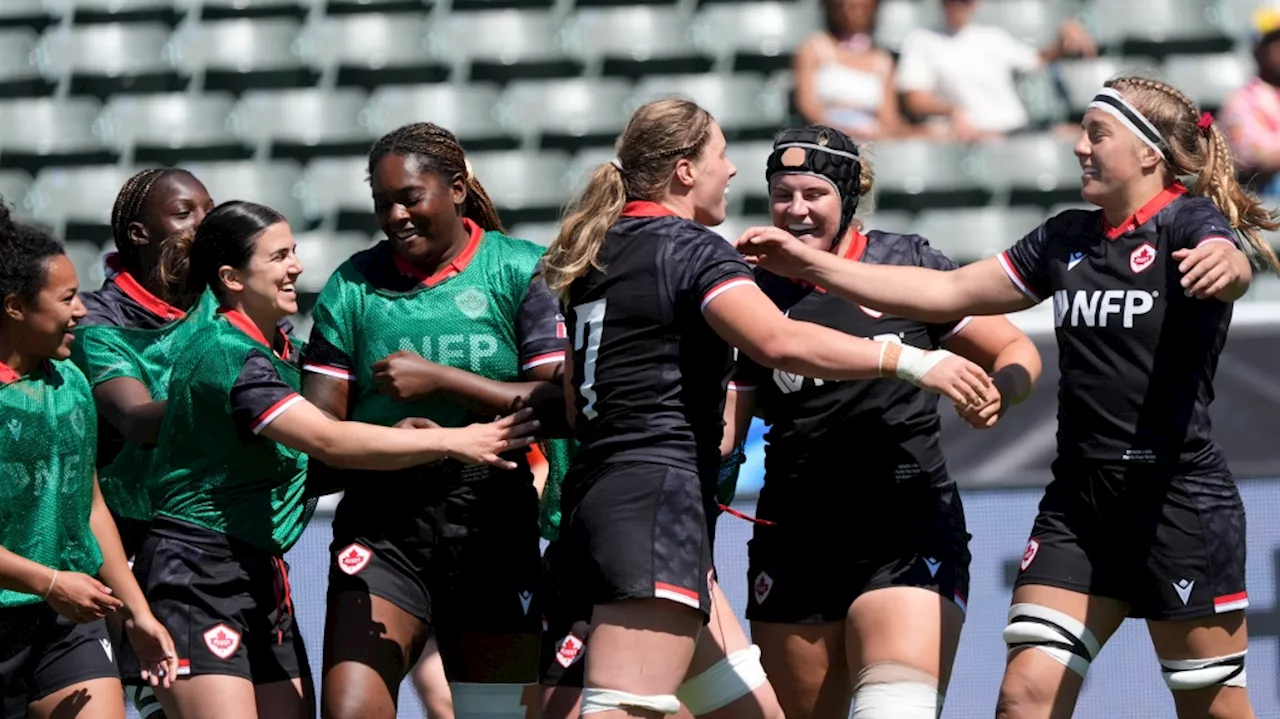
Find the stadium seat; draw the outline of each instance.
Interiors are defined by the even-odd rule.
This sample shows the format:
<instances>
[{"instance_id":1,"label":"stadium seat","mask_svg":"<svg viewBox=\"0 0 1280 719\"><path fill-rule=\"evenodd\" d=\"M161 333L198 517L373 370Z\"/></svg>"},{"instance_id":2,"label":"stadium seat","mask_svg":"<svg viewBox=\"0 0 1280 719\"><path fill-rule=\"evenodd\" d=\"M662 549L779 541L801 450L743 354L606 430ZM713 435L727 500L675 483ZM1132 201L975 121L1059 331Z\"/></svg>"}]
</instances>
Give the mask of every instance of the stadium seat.
<instances>
[{"instance_id":1,"label":"stadium seat","mask_svg":"<svg viewBox=\"0 0 1280 719\"><path fill-rule=\"evenodd\" d=\"M1056 0L1049 2L1042 0L985 0L977 4L974 19L975 23L1004 28L1014 36L1036 47L1047 47L1055 41L1060 24L1067 16L1073 3Z\"/></svg>"},{"instance_id":2,"label":"stadium seat","mask_svg":"<svg viewBox=\"0 0 1280 719\"><path fill-rule=\"evenodd\" d=\"M869 212L860 207L858 214L863 223L863 232L875 230L905 234L911 233L914 225L913 213L888 210L880 211L872 207Z\"/></svg>"},{"instance_id":3,"label":"stadium seat","mask_svg":"<svg viewBox=\"0 0 1280 719\"><path fill-rule=\"evenodd\" d=\"M102 149L102 143L91 129L100 109L99 102L90 98L71 98L61 101L45 98L40 99L14 100L0 103L0 158L8 151L41 156L89 152Z\"/></svg>"},{"instance_id":4,"label":"stadium seat","mask_svg":"<svg viewBox=\"0 0 1280 719\"><path fill-rule=\"evenodd\" d=\"M121 151L138 147L173 148L194 148L231 145L237 141L230 128L229 120L234 104L233 96L225 93L210 92L196 95L176 94L115 95L109 100L95 128L105 142Z\"/></svg>"},{"instance_id":5,"label":"stadium seat","mask_svg":"<svg viewBox=\"0 0 1280 719\"><path fill-rule=\"evenodd\" d=\"M0 30L0 87L16 82L34 80L40 77L39 69L35 61L35 52L37 45L37 35L28 29L17 28Z\"/></svg>"},{"instance_id":6,"label":"stadium seat","mask_svg":"<svg viewBox=\"0 0 1280 719\"><path fill-rule=\"evenodd\" d=\"M333 273L343 263L354 254L368 248L370 244L369 236L361 233L347 232L338 233L309 232L296 234L297 253L304 270L297 283L297 289L301 292L319 292Z\"/></svg>"},{"instance_id":7,"label":"stadium seat","mask_svg":"<svg viewBox=\"0 0 1280 719\"><path fill-rule=\"evenodd\" d=\"M44 0L4 0L0 5L0 19L16 19L37 18L49 15Z\"/></svg>"},{"instance_id":8,"label":"stadium seat","mask_svg":"<svg viewBox=\"0 0 1280 719\"><path fill-rule=\"evenodd\" d=\"M175 8L175 0L44 0L46 9L56 15L60 15L75 12L78 16L83 13L91 13L97 15L136 13L142 11L166 11Z\"/></svg>"},{"instance_id":9,"label":"stadium seat","mask_svg":"<svg viewBox=\"0 0 1280 719\"><path fill-rule=\"evenodd\" d=\"M239 90L262 86L271 87L310 84L310 75L303 70L298 39L299 25L292 19L271 18L251 20L244 19L203 22L180 30L174 38L175 63L182 73L190 75L204 74L205 88Z\"/></svg>"},{"instance_id":10,"label":"stadium seat","mask_svg":"<svg viewBox=\"0 0 1280 719\"><path fill-rule=\"evenodd\" d=\"M365 158L324 158L314 160L307 165L304 174L304 203L308 218L314 221L324 221L339 213L372 213L373 208L370 185L368 179L367 162Z\"/></svg>"},{"instance_id":11,"label":"stadium seat","mask_svg":"<svg viewBox=\"0 0 1280 719\"><path fill-rule=\"evenodd\" d=\"M31 189L32 179L26 171L5 169L0 171L0 201L7 205L16 218L22 219L30 216L30 212L26 207L27 196Z\"/></svg>"},{"instance_id":12,"label":"stadium seat","mask_svg":"<svg viewBox=\"0 0 1280 719\"><path fill-rule=\"evenodd\" d=\"M1108 80L1126 74L1137 74L1153 78L1159 65L1152 58L1103 56L1098 58L1074 60L1065 60L1058 63L1056 71L1066 93L1069 107L1075 118L1080 117L1097 91Z\"/></svg>"},{"instance_id":13,"label":"stadium seat","mask_svg":"<svg viewBox=\"0 0 1280 719\"><path fill-rule=\"evenodd\" d=\"M442 20L431 23L430 46L437 59L444 63L469 64L469 79L502 81L519 78L576 75L580 66L565 53L559 19L546 10L505 10L452 13Z\"/></svg>"},{"instance_id":14,"label":"stadium seat","mask_svg":"<svg viewBox=\"0 0 1280 719\"><path fill-rule=\"evenodd\" d=\"M893 52L897 52L903 40L914 28L941 28L941 13L938 2L920 2L916 0L881 0L878 9L876 21L875 38L877 44Z\"/></svg>"},{"instance_id":15,"label":"stadium seat","mask_svg":"<svg viewBox=\"0 0 1280 719\"><path fill-rule=\"evenodd\" d=\"M902 193L913 195L928 192L964 189L975 185L969 150L964 145L921 140L883 141L870 148L868 154L876 174L875 184L878 191Z\"/></svg>"},{"instance_id":16,"label":"stadium seat","mask_svg":"<svg viewBox=\"0 0 1280 719\"><path fill-rule=\"evenodd\" d=\"M787 98L781 89L766 82L758 76L745 74L725 75L704 74L646 78L637 85L633 107L637 107L647 101L665 96L676 95L688 97L710 112L727 134L736 131L754 131L771 136L776 130L787 122Z\"/></svg>"},{"instance_id":17,"label":"stadium seat","mask_svg":"<svg viewBox=\"0 0 1280 719\"><path fill-rule=\"evenodd\" d=\"M632 90L630 82L615 78L581 79L513 82L504 94L497 115L510 135L543 135L543 147L560 146L564 142L547 142L556 138L603 137L608 145L624 128L629 117L628 104Z\"/></svg>"},{"instance_id":18,"label":"stadium seat","mask_svg":"<svg viewBox=\"0 0 1280 719\"><path fill-rule=\"evenodd\" d=\"M1171 55L1165 59L1164 72L1170 83L1176 86L1198 104L1206 108L1219 108L1232 92L1248 83L1253 76L1252 60L1248 60L1235 52L1218 54L1203 54Z\"/></svg>"},{"instance_id":19,"label":"stadium seat","mask_svg":"<svg viewBox=\"0 0 1280 719\"><path fill-rule=\"evenodd\" d=\"M1085 15L1097 41L1104 46L1115 46L1126 41L1139 41L1149 43L1167 43L1173 41L1226 37L1217 0L1091 0Z\"/></svg>"},{"instance_id":20,"label":"stadium seat","mask_svg":"<svg viewBox=\"0 0 1280 719\"><path fill-rule=\"evenodd\" d=\"M565 24L566 50L588 67L588 75L595 66L604 74L637 77L649 74L708 71L712 63L693 45L689 13L675 7L648 5L634 5L622 7L578 9Z\"/></svg>"},{"instance_id":21,"label":"stadium seat","mask_svg":"<svg viewBox=\"0 0 1280 719\"><path fill-rule=\"evenodd\" d=\"M307 229L303 200L302 171L296 163L284 161L262 163L246 162L232 162L192 163L186 167L204 183L211 195L219 202L234 200L250 201L273 208L286 217L295 232Z\"/></svg>"},{"instance_id":22,"label":"stadium seat","mask_svg":"<svg viewBox=\"0 0 1280 719\"><path fill-rule=\"evenodd\" d=\"M735 69L775 70L789 67L791 57L795 50L808 35L821 27L820 13L807 6L797 6L793 3L762 2L707 5L697 16L694 26L694 37L698 45L709 54L722 60L737 58Z\"/></svg>"},{"instance_id":23,"label":"stadium seat","mask_svg":"<svg viewBox=\"0 0 1280 719\"><path fill-rule=\"evenodd\" d=\"M533 153L519 151L506 151L486 153L475 153L470 156L474 173L482 184L493 201L499 208L512 210L535 209L557 210L567 198L567 192L564 182L569 162L567 155L553 152Z\"/></svg>"},{"instance_id":24,"label":"stadium seat","mask_svg":"<svg viewBox=\"0 0 1280 719\"><path fill-rule=\"evenodd\" d=\"M1031 128L1043 128L1065 120L1067 113L1067 107L1054 82L1051 72L1045 68L1031 73L1019 73L1015 80L1017 92L1028 114Z\"/></svg>"},{"instance_id":25,"label":"stadium seat","mask_svg":"<svg viewBox=\"0 0 1280 719\"><path fill-rule=\"evenodd\" d=\"M732 213L736 213L743 204L744 199L752 199L767 198L769 193L766 181L767 160L772 151L772 141L730 143L727 154L738 170L730 186L729 202Z\"/></svg>"},{"instance_id":26,"label":"stadium seat","mask_svg":"<svg viewBox=\"0 0 1280 719\"><path fill-rule=\"evenodd\" d=\"M543 223L522 223L509 229L510 236L531 241L545 247L550 245L559 232L560 226L558 222L547 222Z\"/></svg>"},{"instance_id":27,"label":"stadium seat","mask_svg":"<svg viewBox=\"0 0 1280 719\"><path fill-rule=\"evenodd\" d=\"M179 81L165 52L171 35L168 26L157 23L109 23L77 26L50 31L42 38L37 51L38 63L43 76L54 83L67 76L73 77L73 92L103 97L118 91L146 91L159 89L180 90Z\"/></svg>"},{"instance_id":28,"label":"stadium seat","mask_svg":"<svg viewBox=\"0 0 1280 719\"><path fill-rule=\"evenodd\" d=\"M565 184L571 198L575 197L583 188L593 172L600 166L611 161L615 157L616 151L613 147L598 147L585 149L579 152L572 158L565 176Z\"/></svg>"},{"instance_id":29,"label":"stadium seat","mask_svg":"<svg viewBox=\"0 0 1280 719\"><path fill-rule=\"evenodd\" d=\"M69 222L86 225L109 225L111 213L117 194L123 185L138 169L117 166L95 166L87 167L49 168L40 172L32 186L27 202L34 218L55 228L60 228Z\"/></svg>"},{"instance_id":30,"label":"stadium seat","mask_svg":"<svg viewBox=\"0 0 1280 719\"><path fill-rule=\"evenodd\" d=\"M1079 190L1082 170L1074 153L1075 140L1046 134L1012 136L1000 142L985 143L976 150L974 172L984 183L1001 188L1019 188L1049 191L1065 188Z\"/></svg>"},{"instance_id":31,"label":"stadium seat","mask_svg":"<svg viewBox=\"0 0 1280 719\"><path fill-rule=\"evenodd\" d=\"M997 254L1012 245L1044 221L1043 211L1035 209L1010 209L995 207L982 207L924 211L917 220L912 231L925 237L935 247L961 265Z\"/></svg>"},{"instance_id":32,"label":"stadium seat","mask_svg":"<svg viewBox=\"0 0 1280 719\"><path fill-rule=\"evenodd\" d=\"M401 81L418 83L440 81L447 78L447 68L429 55L429 28L425 13L406 13L388 14L367 13L358 15L329 17L304 32L302 45L304 56L316 70L335 70L338 85L354 84L369 87Z\"/></svg>"},{"instance_id":33,"label":"stadium seat","mask_svg":"<svg viewBox=\"0 0 1280 719\"><path fill-rule=\"evenodd\" d=\"M94 290L100 287L105 279L104 256L107 249L94 242L86 241L68 240L65 244L66 255L76 269L78 282L82 291Z\"/></svg>"},{"instance_id":34,"label":"stadium seat","mask_svg":"<svg viewBox=\"0 0 1280 719\"><path fill-rule=\"evenodd\" d=\"M333 90L305 89L267 91L263 90L245 92L232 115L232 126L237 135L250 144L260 146L269 143L278 149L279 145L314 147L319 145L356 144L366 148L371 138L369 131L359 121L366 102L366 95L361 90L341 88Z\"/></svg>"},{"instance_id":35,"label":"stadium seat","mask_svg":"<svg viewBox=\"0 0 1280 719\"><path fill-rule=\"evenodd\" d=\"M391 86L378 89L371 97L368 112L365 118L372 133L379 136L413 122L433 122L453 132L462 142L490 140L504 136L505 131L496 116L495 107L499 100L499 89L494 85L481 83L450 85Z\"/></svg>"},{"instance_id":36,"label":"stadium seat","mask_svg":"<svg viewBox=\"0 0 1280 719\"><path fill-rule=\"evenodd\" d=\"M323 8L326 0L174 0L177 4L191 10L199 9L205 18L226 18L240 16L262 16L293 11L299 14L303 11L313 8ZM336 4L335 0L328 0L328 5Z\"/></svg>"}]
</instances>

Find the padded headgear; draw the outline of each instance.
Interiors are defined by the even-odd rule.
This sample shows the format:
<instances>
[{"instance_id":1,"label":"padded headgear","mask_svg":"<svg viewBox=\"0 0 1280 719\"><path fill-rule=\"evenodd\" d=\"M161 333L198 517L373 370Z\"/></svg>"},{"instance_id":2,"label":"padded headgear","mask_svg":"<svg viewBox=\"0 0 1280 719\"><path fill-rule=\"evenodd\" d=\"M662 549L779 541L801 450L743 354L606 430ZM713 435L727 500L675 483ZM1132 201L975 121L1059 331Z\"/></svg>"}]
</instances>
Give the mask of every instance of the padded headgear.
<instances>
[{"instance_id":1,"label":"padded headgear","mask_svg":"<svg viewBox=\"0 0 1280 719\"><path fill-rule=\"evenodd\" d=\"M767 163L766 181L770 183L776 174L807 174L823 178L834 186L841 201L841 225L832 241L832 248L838 246L851 225L858 205L861 164L858 148L852 139L839 130L821 125L811 125L786 129L777 136Z\"/></svg>"}]
</instances>

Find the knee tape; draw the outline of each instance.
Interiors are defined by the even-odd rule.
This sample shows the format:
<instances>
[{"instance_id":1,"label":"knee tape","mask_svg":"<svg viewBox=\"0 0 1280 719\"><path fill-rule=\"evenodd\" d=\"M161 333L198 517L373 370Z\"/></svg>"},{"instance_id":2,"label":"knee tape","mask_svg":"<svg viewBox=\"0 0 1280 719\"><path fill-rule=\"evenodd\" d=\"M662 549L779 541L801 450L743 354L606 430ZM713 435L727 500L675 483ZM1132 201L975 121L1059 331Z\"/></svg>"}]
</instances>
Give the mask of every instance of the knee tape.
<instances>
[{"instance_id":1,"label":"knee tape","mask_svg":"<svg viewBox=\"0 0 1280 719\"><path fill-rule=\"evenodd\" d=\"M140 717L146 719L158 715L163 715L163 709L151 686L125 686L126 696L133 704Z\"/></svg>"},{"instance_id":2,"label":"knee tape","mask_svg":"<svg viewBox=\"0 0 1280 719\"><path fill-rule=\"evenodd\" d=\"M613 690L587 687L583 689L580 713L583 715L632 707L654 711L666 714L674 714L680 712L680 700L674 695L657 695L645 696Z\"/></svg>"},{"instance_id":3,"label":"knee tape","mask_svg":"<svg viewBox=\"0 0 1280 719\"><path fill-rule=\"evenodd\" d=\"M1003 634L1009 653L1022 648L1034 648L1042 651L1083 677L1100 649L1100 645L1090 630L1077 620L1064 613L1049 608L1031 604L1015 604L1009 609L1008 624Z\"/></svg>"},{"instance_id":4,"label":"knee tape","mask_svg":"<svg viewBox=\"0 0 1280 719\"><path fill-rule=\"evenodd\" d=\"M898 662L877 662L866 667L860 672L854 691L853 719L937 719L942 709L944 697L938 691L938 679L925 671Z\"/></svg>"},{"instance_id":5,"label":"knee tape","mask_svg":"<svg viewBox=\"0 0 1280 719\"><path fill-rule=\"evenodd\" d=\"M526 715L526 708L523 704L523 696L526 684L449 682L455 716L459 719L523 719Z\"/></svg>"},{"instance_id":6,"label":"knee tape","mask_svg":"<svg viewBox=\"0 0 1280 719\"><path fill-rule=\"evenodd\" d=\"M1225 686L1246 687L1245 657L1247 652L1242 651L1234 654L1209 659L1175 660L1160 659L1163 677L1170 690L1183 691L1202 689L1221 684Z\"/></svg>"},{"instance_id":7,"label":"knee tape","mask_svg":"<svg viewBox=\"0 0 1280 719\"><path fill-rule=\"evenodd\" d=\"M760 663L761 650L754 644L747 648L732 653L699 675L684 682L676 692L676 696L694 716L701 716L726 706L741 697L748 695L767 681L766 675Z\"/></svg>"}]
</instances>

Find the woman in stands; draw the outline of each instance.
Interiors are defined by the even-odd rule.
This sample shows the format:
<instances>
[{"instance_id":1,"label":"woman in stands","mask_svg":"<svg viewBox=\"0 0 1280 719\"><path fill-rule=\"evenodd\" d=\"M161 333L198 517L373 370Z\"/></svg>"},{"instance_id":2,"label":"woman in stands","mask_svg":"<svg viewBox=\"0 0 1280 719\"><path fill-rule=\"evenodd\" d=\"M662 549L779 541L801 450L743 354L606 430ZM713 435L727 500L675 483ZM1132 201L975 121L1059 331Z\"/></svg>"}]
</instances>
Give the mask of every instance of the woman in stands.
<instances>
[{"instance_id":1,"label":"woman in stands","mask_svg":"<svg viewBox=\"0 0 1280 719\"><path fill-rule=\"evenodd\" d=\"M766 368L741 355L735 377L738 424L726 436L745 437L745 419L758 409L768 425L765 475L750 552L748 619L764 665L788 718L847 716L852 697L858 719L935 719L940 712L962 627L969 582L968 536L961 500L941 452L936 398L906 383L891 381L825 382ZM952 270L957 266L922 237L875 230L863 233L855 217L860 197L872 191L872 170L850 137L829 127L808 126L787 130L777 137L767 167L773 224L810 247L858 262ZM960 409L974 427L990 427L1028 394L1042 367L1034 344L1003 317L964 318L947 323L925 323L866 309L814 286L757 270L756 278L765 294L792 319L809 321L859 337L890 338L921 349L945 348L991 371L996 390L986 405ZM840 570L832 572L832 554L840 558Z\"/></svg>"},{"instance_id":2,"label":"woman in stands","mask_svg":"<svg viewBox=\"0 0 1280 719\"><path fill-rule=\"evenodd\" d=\"M408 416L424 417L443 426L459 426L513 400L507 383L526 382L552 390L552 405L563 409L562 388L555 386L564 354L564 338L557 335L558 310L537 269L542 247L503 235L501 221L453 134L436 125L421 123L402 127L374 143L368 163L375 213L387 240L351 258L329 280L318 301L306 361L305 395L334 416L390 425ZM541 612L535 600L539 577L538 497L523 453L512 471L473 470L451 461L419 466L397 474L353 472L335 480L346 491L336 511L327 616L322 714L332 719L394 717L398 684L414 665L429 635L435 635L450 684L455 716L524 716L524 688L535 681ZM477 404L439 390L433 377L452 368L454 378L496 380L504 396ZM401 490L389 504L384 481L397 481Z\"/></svg>"},{"instance_id":3,"label":"woman in stands","mask_svg":"<svg viewBox=\"0 0 1280 719\"><path fill-rule=\"evenodd\" d=\"M1021 310L1053 297L1060 354L1059 455L1023 558L1004 635L1011 651L996 713L1003 718L1070 716L1086 672L1103 644L1126 617L1145 618L1179 717L1253 717L1245 687L1246 622L1244 509L1221 450L1211 437L1209 412L1217 359L1226 338L1233 303L1252 281L1247 251L1280 271L1274 253L1258 231L1277 227L1275 218L1237 184L1226 139L1216 125L1176 88L1148 79L1129 77L1108 82L1090 104L1075 151L1083 170L1082 197L1100 210L1061 212L1000 255L950 272L849 262L813 250L778 228L751 228L739 241L740 249L772 272L803 279L883 312L937 322ZM1195 178L1194 192L1179 181L1185 175Z\"/></svg>"},{"instance_id":4,"label":"woman in stands","mask_svg":"<svg viewBox=\"0 0 1280 719\"><path fill-rule=\"evenodd\" d=\"M695 652L696 639L712 613L711 518L721 456L722 418L733 344L763 364L832 380L897 375L966 404L985 401L990 382L981 369L946 352L927 352L897 343L866 340L785 318L755 284L746 265L725 241L705 227L724 221L726 189L736 169L727 158L724 134L706 111L687 100L665 98L638 108L618 142L618 158L596 170L569 212L547 256L548 283L563 298L573 355L567 371L579 446L562 491L561 543L565 593L573 605L559 608L561 626L589 620L591 630L580 713L610 717L671 715L684 703L693 714L729 713L782 716L757 656L731 615L719 615L721 634L737 638L719 651Z\"/></svg>"},{"instance_id":5,"label":"woman in stands","mask_svg":"<svg viewBox=\"0 0 1280 719\"><path fill-rule=\"evenodd\" d=\"M0 444L0 470L5 478L0 493L0 697L5 719L69 716L123 719L123 695L103 617L121 612L132 643L143 660L141 675L149 681L169 684L179 667L171 636L152 613L130 569L114 523L105 504L93 468L97 429L93 399L83 374L68 360L74 327L85 315L75 271L59 242L39 230L15 227L0 201L0 411L7 436Z\"/></svg>"},{"instance_id":6,"label":"woman in stands","mask_svg":"<svg viewBox=\"0 0 1280 719\"><path fill-rule=\"evenodd\" d=\"M894 82L894 59L888 52L875 46L873 37L879 0L824 0L825 30L812 34L798 48L793 62L796 106L808 122L839 128L845 133L862 141L896 136L905 130Z\"/></svg>"},{"instance_id":7,"label":"woman in stands","mask_svg":"<svg viewBox=\"0 0 1280 719\"><path fill-rule=\"evenodd\" d=\"M535 423L521 424L522 415L460 429L389 428L335 420L300 396L301 370L294 342L279 327L279 320L297 312L296 280L302 271L288 225L275 210L246 202L228 202L212 210L198 229L192 246L186 286L193 297L211 290L219 305L216 315L190 319L202 326L175 355L165 415L153 457L150 486L155 516L134 566L158 617L178 635L182 680L158 692L168 714L189 719L204 717L314 717L307 655L295 625L287 566L281 558L303 532L314 504L306 490L306 455L337 466L391 470L444 459L509 466L498 454L528 446Z\"/></svg>"}]
</instances>

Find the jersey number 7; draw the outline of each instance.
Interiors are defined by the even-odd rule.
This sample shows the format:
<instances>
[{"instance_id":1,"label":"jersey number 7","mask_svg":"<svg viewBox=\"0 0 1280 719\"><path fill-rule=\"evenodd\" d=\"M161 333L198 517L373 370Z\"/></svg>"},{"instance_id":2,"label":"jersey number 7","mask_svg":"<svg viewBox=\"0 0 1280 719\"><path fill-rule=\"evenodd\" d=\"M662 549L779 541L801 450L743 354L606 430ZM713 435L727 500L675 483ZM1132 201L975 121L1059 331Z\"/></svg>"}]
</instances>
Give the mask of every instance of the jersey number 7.
<instances>
[{"instance_id":1,"label":"jersey number 7","mask_svg":"<svg viewBox=\"0 0 1280 719\"><path fill-rule=\"evenodd\" d=\"M575 319L574 351L582 350L585 342L586 349L579 392L586 402L582 410L583 415L590 421L599 415L595 408L597 394L594 388L596 369L602 337L603 323L606 313L607 299L601 299L579 305L574 308Z\"/></svg>"}]
</instances>

